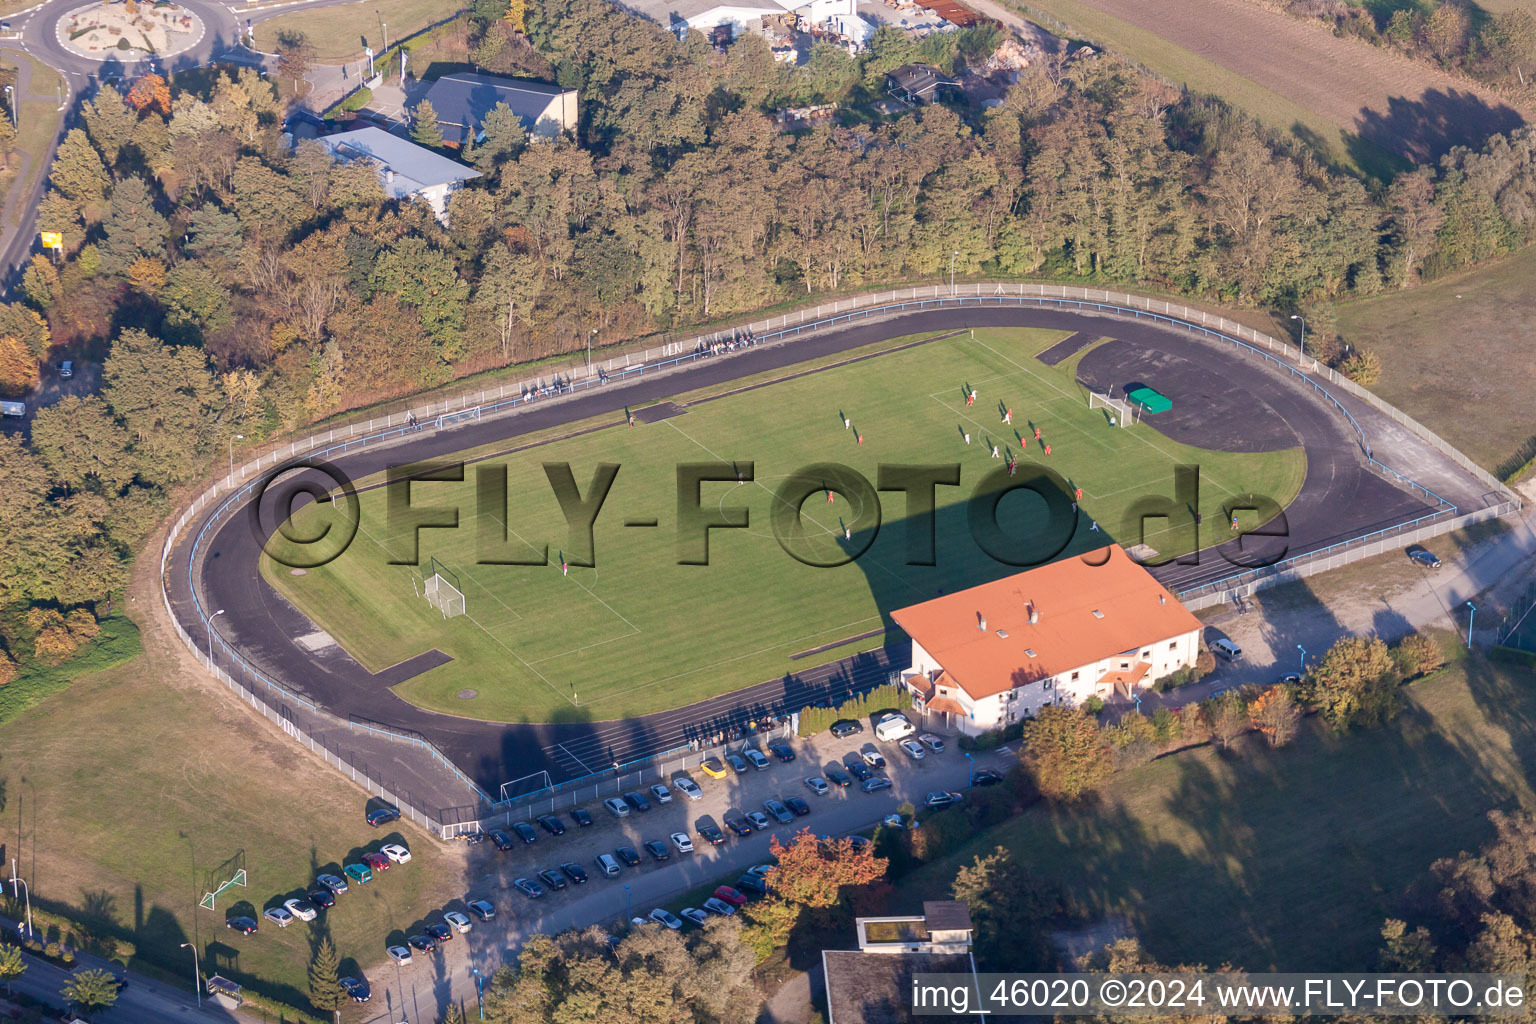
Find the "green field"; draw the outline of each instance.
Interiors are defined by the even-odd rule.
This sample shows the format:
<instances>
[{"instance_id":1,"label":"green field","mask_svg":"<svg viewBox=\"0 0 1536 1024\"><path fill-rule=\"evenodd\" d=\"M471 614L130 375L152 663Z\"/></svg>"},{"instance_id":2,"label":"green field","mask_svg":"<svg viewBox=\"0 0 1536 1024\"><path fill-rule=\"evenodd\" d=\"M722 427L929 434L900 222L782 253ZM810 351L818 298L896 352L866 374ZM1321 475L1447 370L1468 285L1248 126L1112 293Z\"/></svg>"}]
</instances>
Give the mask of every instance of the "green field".
<instances>
[{"instance_id":1,"label":"green field","mask_svg":"<svg viewBox=\"0 0 1536 1024\"><path fill-rule=\"evenodd\" d=\"M1473 659L1405 689L1405 710L1388 727L1338 736L1312 718L1295 745L1276 751L1250 740L1226 754L1207 747L1160 759L1116 777L1095 804L1074 811L1040 806L975 838L964 850L920 870L903 885L899 910L946 890L958 867L999 844L1009 847L1038 876L1062 884L1091 916L1126 915L1152 954L1165 961L1288 971L1375 969L1382 920L1407 913L1401 901L1408 886L1426 876L1433 860L1479 846L1493 834L1485 814L1493 808L1536 808L1531 766L1536 758L1536 695L1528 671ZM1460 651L1459 643L1446 636L1442 646Z\"/></svg>"},{"instance_id":2,"label":"green field","mask_svg":"<svg viewBox=\"0 0 1536 1024\"><path fill-rule=\"evenodd\" d=\"M372 0L366 2L307 10L301 9L255 24L257 48L264 52L275 52L279 35L284 31L303 33L315 48L315 60L321 63L338 63L362 57L365 47L371 45L376 54L383 53L385 40L393 44L454 15L463 6L455 3L444 4L430 0Z\"/></svg>"},{"instance_id":3,"label":"green field","mask_svg":"<svg viewBox=\"0 0 1536 1024\"><path fill-rule=\"evenodd\" d=\"M416 594L412 567L388 563L408 549L388 528L382 487L361 494L361 532L341 559L300 575L264 558L264 576L371 670L377 671L435 647L455 660L399 685L400 695L427 708L490 720L614 719L670 708L877 646L891 616L894 609L1019 571L983 553L967 528L967 499L982 478L1005 464L990 457L988 440L1018 451L1015 434L1039 425L1053 450L1048 459L1031 438L1020 475L1044 464L1084 491L1084 517L1061 533L1066 553L1092 549L1115 537L1123 512L1137 496L1170 493L1175 463L1201 465L1203 513L1214 521L1229 494L1251 491L1290 501L1306 472L1304 453L1239 454L1198 451L1174 443L1146 427L1110 429L1102 410L1091 410L1073 376L1074 360L1049 368L1032 357L1065 335L1059 331L980 329L974 333L827 367L764 386L729 385L735 392L682 398L683 413L628 429L618 420L535 445L485 463L507 467L513 554L524 558L548 543L549 565L475 565L478 527L501 531L500 509L476 512L476 465L462 482L418 482L411 487L413 504L462 508L460 530L422 530L420 559L436 558L454 575L466 597L467 614L446 621ZM879 498L884 523L877 534L867 528L874 509L846 495L827 504L816 473L803 508L806 551L826 561L871 544L858 560L832 569L803 564L780 549L769 521L774 508L790 508L775 492L805 466L841 462L875 482L880 464L960 463L961 486L937 488L936 566L908 566L904 495L889 491ZM734 460L755 463L755 480L703 483L700 504L708 510L747 507L750 527L712 531L708 565L679 565L677 464ZM560 569L560 557L582 554L584 541L572 542L541 464L566 461L584 496L598 462L621 465L595 526L596 568ZM1041 538L1044 501L1022 491L1002 500L998 518L1013 537ZM975 407L966 408L961 390L967 383L980 391ZM627 518L658 518L657 528L625 527ZM999 402L1015 410L1013 426L1003 424ZM798 661L788 656L826 645L828 649Z\"/></svg>"}]
</instances>

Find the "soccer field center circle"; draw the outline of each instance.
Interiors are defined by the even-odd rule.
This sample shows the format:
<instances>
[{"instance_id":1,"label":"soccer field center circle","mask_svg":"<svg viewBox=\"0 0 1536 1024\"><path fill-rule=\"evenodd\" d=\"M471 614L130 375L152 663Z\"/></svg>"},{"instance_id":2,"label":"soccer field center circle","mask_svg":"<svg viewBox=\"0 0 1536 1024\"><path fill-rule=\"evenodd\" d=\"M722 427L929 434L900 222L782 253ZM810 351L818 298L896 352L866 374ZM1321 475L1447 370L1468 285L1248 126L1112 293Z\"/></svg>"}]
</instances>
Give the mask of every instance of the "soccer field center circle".
<instances>
[{"instance_id":1,"label":"soccer field center circle","mask_svg":"<svg viewBox=\"0 0 1536 1024\"><path fill-rule=\"evenodd\" d=\"M1329 537L1365 532L1370 512L1349 517L1350 482L1310 477L1315 463L1328 463L1360 487L1378 486L1377 494L1403 495L1376 477L1359 470L1341 414L1325 407L1309 390L1264 369L1257 358L1233 353L1231 346L1193 339L1181 331L1134 321L1014 306L920 313L693 363L677 374L642 376L635 382L539 403L513 416L477 421L451 431L424 433L395 448L363 448L339 458L358 479L394 464L431 458L660 399L893 338L969 325L1089 331L1135 342L1152 355L1176 350L1203 369L1209 362L1252 383L1307 440L1308 481L1287 508L1298 545L1322 546ZM536 725L452 718L407 702L391 689L396 676L373 676L354 664L322 663L298 650L290 638L314 628L259 581L252 587L256 550L224 521L219 525L214 544L227 558L211 576L203 559L198 584L207 597L194 601L183 585L176 607L180 620L200 646L208 641L195 607L230 607L218 631L243 653L259 649L257 668L343 718L349 713L423 734L484 786L536 770L550 770L557 779L572 774L546 754L556 741L582 743L599 736L608 748L629 758L673 746L682 738L681 722L729 719L738 709L771 703L783 695L784 681L729 680L746 686L665 711L617 720ZM1146 373L1144 382L1175 399L1176 409L1190 403L1156 374ZM790 474L760 480L771 490ZM1241 429L1241 417L1225 420L1227 430ZM715 505L729 507L732 488ZM1401 515L1401 506L1379 513ZM167 574L174 588L178 573Z\"/></svg>"}]
</instances>

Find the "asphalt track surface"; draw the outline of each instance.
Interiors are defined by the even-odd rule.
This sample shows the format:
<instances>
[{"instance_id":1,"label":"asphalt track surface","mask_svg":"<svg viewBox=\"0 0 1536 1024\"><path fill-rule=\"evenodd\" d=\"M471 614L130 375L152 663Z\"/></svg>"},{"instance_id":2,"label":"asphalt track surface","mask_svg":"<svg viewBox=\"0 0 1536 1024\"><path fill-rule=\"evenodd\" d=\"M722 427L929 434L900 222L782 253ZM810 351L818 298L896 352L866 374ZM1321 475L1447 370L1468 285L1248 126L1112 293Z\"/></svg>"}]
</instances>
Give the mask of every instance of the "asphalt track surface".
<instances>
[{"instance_id":1,"label":"asphalt track surface","mask_svg":"<svg viewBox=\"0 0 1536 1024\"><path fill-rule=\"evenodd\" d=\"M615 429L623 429L623 409L904 335L946 334L969 327L1034 327L1112 335L1116 340L1087 354L1079 371L1098 386L1144 380L1174 400L1176 414L1145 420L1187 443L1224 450L1305 446L1309 463L1301 494L1285 509L1288 553L1296 555L1424 513L1429 506L1366 470L1352 431L1338 411L1250 356L1144 322L1033 308L994 307L924 312L704 359L673 371L531 404L508 416L466 423L440 431L429 429L403 443L340 456L333 463L354 481L394 466L439 457L593 417L612 415ZM906 667L905 643L799 671L683 707L628 720L508 724L477 721L424 710L397 697L389 687L432 664L435 651L378 675L370 674L338 647L317 656L294 642L317 628L262 579L257 567L262 542L244 511L227 517L206 539L203 559L189 567L190 543L202 525L190 526L170 560L167 584L176 616L199 645L208 639L187 587L195 577L204 608L222 609L217 632L255 666L344 719L354 716L423 734L488 793L496 794L503 782L547 770L555 781L579 777L701 739L708 741L720 730L883 684L892 668ZM1228 561L1206 550L1197 565L1169 564L1154 572L1175 587L1187 587L1234 572ZM285 501L284 488L305 474L289 473L262 501Z\"/></svg>"}]
</instances>

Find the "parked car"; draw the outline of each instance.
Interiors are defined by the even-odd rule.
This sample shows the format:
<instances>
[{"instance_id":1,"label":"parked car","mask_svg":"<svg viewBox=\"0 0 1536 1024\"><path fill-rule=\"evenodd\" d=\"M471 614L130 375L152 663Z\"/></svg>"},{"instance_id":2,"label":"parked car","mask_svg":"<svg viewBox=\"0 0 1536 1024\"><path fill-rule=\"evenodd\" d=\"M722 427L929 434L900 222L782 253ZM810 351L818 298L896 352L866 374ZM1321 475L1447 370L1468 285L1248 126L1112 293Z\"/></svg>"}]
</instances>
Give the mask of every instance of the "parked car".
<instances>
[{"instance_id":1,"label":"parked car","mask_svg":"<svg viewBox=\"0 0 1536 1024\"><path fill-rule=\"evenodd\" d=\"M864 780L860 785L863 793L871 793L886 789L891 788L892 782L888 777L876 775Z\"/></svg>"},{"instance_id":2,"label":"parked car","mask_svg":"<svg viewBox=\"0 0 1536 1024\"><path fill-rule=\"evenodd\" d=\"M472 923L468 917L459 911L444 911L443 916L445 921L460 934L465 934L472 930Z\"/></svg>"},{"instance_id":3,"label":"parked car","mask_svg":"<svg viewBox=\"0 0 1536 1024\"><path fill-rule=\"evenodd\" d=\"M382 872L388 870L392 862L385 856L381 853L370 852L362 855L362 861L371 869L376 872Z\"/></svg>"},{"instance_id":4,"label":"parked car","mask_svg":"<svg viewBox=\"0 0 1536 1024\"><path fill-rule=\"evenodd\" d=\"M768 818L763 812L757 811L750 811L745 813L745 816L757 831L765 831L771 827L771 823Z\"/></svg>"},{"instance_id":5,"label":"parked car","mask_svg":"<svg viewBox=\"0 0 1536 1024\"><path fill-rule=\"evenodd\" d=\"M227 928L234 930L243 935L250 935L258 932L258 926L255 920L247 916L237 916L226 919Z\"/></svg>"},{"instance_id":6,"label":"parked car","mask_svg":"<svg viewBox=\"0 0 1536 1024\"><path fill-rule=\"evenodd\" d=\"M735 906L717 897L710 897L703 902L702 907L710 913L722 916L733 916L737 910Z\"/></svg>"},{"instance_id":7,"label":"parked car","mask_svg":"<svg viewBox=\"0 0 1536 1024\"><path fill-rule=\"evenodd\" d=\"M982 787L995 785L1003 781L1003 774L991 769L978 769L971 774L970 785L974 787Z\"/></svg>"},{"instance_id":8,"label":"parked car","mask_svg":"<svg viewBox=\"0 0 1536 1024\"><path fill-rule=\"evenodd\" d=\"M307 893L306 898L308 902L321 909L330 909L336 905L335 894L330 890L322 886Z\"/></svg>"},{"instance_id":9,"label":"parked car","mask_svg":"<svg viewBox=\"0 0 1536 1024\"><path fill-rule=\"evenodd\" d=\"M725 885L721 885L714 891L713 896L737 908L743 906L747 901L746 897L735 888Z\"/></svg>"},{"instance_id":10,"label":"parked car","mask_svg":"<svg viewBox=\"0 0 1536 1024\"><path fill-rule=\"evenodd\" d=\"M699 786L690 778L685 775L674 780L673 786L690 801L697 801L703 797L703 793Z\"/></svg>"},{"instance_id":11,"label":"parked car","mask_svg":"<svg viewBox=\"0 0 1536 1024\"><path fill-rule=\"evenodd\" d=\"M533 827L526 822L513 822L510 827L515 835L525 844L532 844L536 842L538 838L537 833Z\"/></svg>"},{"instance_id":12,"label":"parked car","mask_svg":"<svg viewBox=\"0 0 1536 1024\"><path fill-rule=\"evenodd\" d=\"M425 953L431 953L435 951L437 947L436 942L428 935L422 933L409 936L407 939L407 944L411 949Z\"/></svg>"},{"instance_id":13,"label":"parked car","mask_svg":"<svg viewBox=\"0 0 1536 1024\"><path fill-rule=\"evenodd\" d=\"M344 878L331 874L320 874L316 880L319 885L335 895L343 894L348 891L348 885Z\"/></svg>"},{"instance_id":14,"label":"parked car","mask_svg":"<svg viewBox=\"0 0 1536 1024\"><path fill-rule=\"evenodd\" d=\"M548 833L553 836L559 836L564 835L566 830L564 825L558 817L553 815L544 815L537 818L537 823Z\"/></svg>"},{"instance_id":15,"label":"parked car","mask_svg":"<svg viewBox=\"0 0 1536 1024\"><path fill-rule=\"evenodd\" d=\"M675 931L681 929L683 923L679 918L662 908L654 908L648 916L651 920Z\"/></svg>"},{"instance_id":16,"label":"parked car","mask_svg":"<svg viewBox=\"0 0 1536 1024\"><path fill-rule=\"evenodd\" d=\"M679 916L697 926L702 927L706 923L708 916L706 912L698 908L689 907L683 909L679 912Z\"/></svg>"},{"instance_id":17,"label":"parked car","mask_svg":"<svg viewBox=\"0 0 1536 1024\"><path fill-rule=\"evenodd\" d=\"M746 873L759 878L766 878L774 869L774 865L765 863L752 866L747 869Z\"/></svg>"},{"instance_id":18,"label":"parked car","mask_svg":"<svg viewBox=\"0 0 1536 1024\"><path fill-rule=\"evenodd\" d=\"M782 762L790 762L796 760L796 755L793 749L787 741L781 740L772 740L767 745L768 749Z\"/></svg>"},{"instance_id":19,"label":"parked car","mask_svg":"<svg viewBox=\"0 0 1536 1024\"><path fill-rule=\"evenodd\" d=\"M452 940L453 931L448 925L439 923L431 923L424 926L424 933L439 946Z\"/></svg>"},{"instance_id":20,"label":"parked car","mask_svg":"<svg viewBox=\"0 0 1536 1024\"><path fill-rule=\"evenodd\" d=\"M793 819L793 815L781 801L774 799L769 799L764 801L763 805L767 813L782 824L789 824Z\"/></svg>"},{"instance_id":21,"label":"parked car","mask_svg":"<svg viewBox=\"0 0 1536 1024\"><path fill-rule=\"evenodd\" d=\"M623 799L633 810L644 813L650 811L650 803L643 795L637 792L629 792L624 794Z\"/></svg>"},{"instance_id":22,"label":"parked car","mask_svg":"<svg viewBox=\"0 0 1536 1024\"><path fill-rule=\"evenodd\" d=\"M658 805L665 805L671 803L673 798L669 787L664 783L656 783L649 787L651 793Z\"/></svg>"},{"instance_id":23,"label":"parked car","mask_svg":"<svg viewBox=\"0 0 1536 1024\"><path fill-rule=\"evenodd\" d=\"M413 960L412 952L407 946L394 945L387 947L386 952L396 964L402 966L411 964Z\"/></svg>"},{"instance_id":24,"label":"parked car","mask_svg":"<svg viewBox=\"0 0 1536 1024\"><path fill-rule=\"evenodd\" d=\"M658 862L664 862L670 859L671 855L666 844L658 840L648 840L643 843L644 848Z\"/></svg>"},{"instance_id":25,"label":"parked car","mask_svg":"<svg viewBox=\"0 0 1536 1024\"><path fill-rule=\"evenodd\" d=\"M736 754L732 753L725 755L725 760L736 774L745 774L748 770L748 764L743 758Z\"/></svg>"},{"instance_id":26,"label":"parked car","mask_svg":"<svg viewBox=\"0 0 1536 1024\"><path fill-rule=\"evenodd\" d=\"M873 773L863 762L862 758L850 753L845 759L844 764L848 773L861 782L870 777Z\"/></svg>"},{"instance_id":27,"label":"parked car","mask_svg":"<svg viewBox=\"0 0 1536 1024\"><path fill-rule=\"evenodd\" d=\"M723 843L725 838L724 835L718 827L712 824L707 823L701 824L697 827L698 835L711 845L719 845Z\"/></svg>"},{"instance_id":28,"label":"parked car","mask_svg":"<svg viewBox=\"0 0 1536 1024\"><path fill-rule=\"evenodd\" d=\"M374 877L372 871L366 864L354 863L344 866L344 874L350 879L361 884L370 883Z\"/></svg>"},{"instance_id":29,"label":"parked car","mask_svg":"<svg viewBox=\"0 0 1536 1024\"><path fill-rule=\"evenodd\" d=\"M754 748L747 747L742 752L743 756L755 770L761 771L771 767L771 762L759 751Z\"/></svg>"},{"instance_id":30,"label":"parked car","mask_svg":"<svg viewBox=\"0 0 1536 1024\"><path fill-rule=\"evenodd\" d=\"M1295 686L1300 684L1302 680L1302 675L1295 673L1285 673L1280 678L1279 682L1283 685Z\"/></svg>"},{"instance_id":31,"label":"parked car","mask_svg":"<svg viewBox=\"0 0 1536 1024\"><path fill-rule=\"evenodd\" d=\"M673 832L670 837L670 841L679 854L688 854L694 852L694 848L691 838L684 832Z\"/></svg>"},{"instance_id":32,"label":"parked car","mask_svg":"<svg viewBox=\"0 0 1536 1024\"><path fill-rule=\"evenodd\" d=\"M582 866L573 862L565 862L560 865L561 871L575 884L584 884L588 879L588 874Z\"/></svg>"},{"instance_id":33,"label":"parked car","mask_svg":"<svg viewBox=\"0 0 1536 1024\"><path fill-rule=\"evenodd\" d=\"M66 379L72 377L74 373L74 365L72 360L64 360L59 365L59 376Z\"/></svg>"},{"instance_id":34,"label":"parked car","mask_svg":"<svg viewBox=\"0 0 1536 1024\"><path fill-rule=\"evenodd\" d=\"M589 827L593 822L592 814L584 809L580 808L575 808L569 812L572 819L580 827Z\"/></svg>"},{"instance_id":35,"label":"parked car","mask_svg":"<svg viewBox=\"0 0 1536 1024\"><path fill-rule=\"evenodd\" d=\"M942 809L961 802L962 798L961 794L955 792L935 791L927 794L924 803L930 809Z\"/></svg>"},{"instance_id":36,"label":"parked car","mask_svg":"<svg viewBox=\"0 0 1536 1024\"><path fill-rule=\"evenodd\" d=\"M923 733L918 738L926 747L934 753L942 753L945 749L945 744L941 737L931 733Z\"/></svg>"},{"instance_id":37,"label":"parked car","mask_svg":"<svg viewBox=\"0 0 1536 1024\"><path fill-rule=\"evenodd\" d=\"M568 883L561 873L553 869L545 869L537 872L537 876L550 890L559 891L567 888Z\"/></svg>"},{"instance_id":38,"label":"parked car","mask_svg":"<svg viewBox=\"0 0 1536 1024\"><path fill-rule=\"evenodd\" d=\"M390 806L385 806L372 809L366 812L365 819L367 824L373 827L378 827L400 819L402 814L397 808Z\"/></svg>"},{"instance_id":39,"label":"parked car","mask_svg":"<svg viewBox=\"0 0 1536 1024\"><path fill-rule=\"evenodd\" d=\"M402 864L407 863L412 859L410 851L402 844L386 844L380 848L380 852L396 864Z\"/></svg>"},{"instance_id":40,"label":"parked car","mask_svg":"<svg viewBox=\"0 0 1536 1024\"><path fill-rule=\"evenodd\" d=\"M468 910L482 921L488 921L495 918L495 907L490 901L482 899L469 901L466 905Z\"/></svg>"},{"instance_id":41,"label":"parked car","mask_svg":"<svg viewBox=\"0 0 1536 1024\"><path fill-rule=\"evenodd\" d=\"M886 760L880 752L870 747L868 747L860 752L865 764L871 768L878 769L886 767Z\"/></svg>"},{"instance_id":42,"label":"parked car","mask_svg":"<svg viewBox=\"0 0 1536 1024\"><path fill-rule=\"evenodd\" d=\"M641 859L638 853L634 848L626 846L621 846L615 849L614 853L621 863L628 867L636 867L641 863Z\"/></svg>"},{"instance_id":43,"label":"parked car","mask_svg":"<svg viewBox=\"0 0 1536 1024\"><path fill-rule=\"evenodd\" d=\"M513 882L514 887L524 894L527 898L534 899L541 898L544 894L544 889L537 883L527 878L518 878Z\"/></svg>"},{"instance_id":44,"label":"parked car","mask_svg":"<svg viewBox=\"0 0 1536 1024\"><path fill-rule=\"evenodd\" d=\"M300 921L307 922L315 920L317 916L317 907L307 899L287 899L283 904L283 908L294 918Z\"/></svg>"},{"instance_id":45,"label":"parked car","mask_svg":"<svg viewBox=\"0 0 1536 1024\"><path fill-rule=\"evenodd\" d=\"M512 849L514 845L512 838L506 832L499 830L492 830L489 834L491 840L495 846L499 851L506 852Z\"/></svg>"},{"instance_id":46,"label":"parked car","mask_svg":"<svg viewBox=\"0 0 1536 1024\"><path fill-rule=\"evenodd\" d=\"M763 878L745 872L736 880L735 887L745 892L757 895L766 895L768 889Z\"/></svg>"},{"instance_id":47,"label":"parked car","mask_svg":"<svg viewBox=\"0 0 1536 1024\"><path fill-rule=\"evenodd\" d=\"M831 782L841 788L847 788L852 784L852 780L850 776L840 770L834 768L825 770L824 774Z\"/></svg>"},{"instance_id":48,"label":"parked car","mask_svg":"<svg viewBox=\"0 0 1536 1024\"><path fill-rule=\"evenodd\" d=\"M825 796L830 792L830 788L824 778L820 776L807 777L804 781L805 785L814 793L819 796Z\"/></svg>"},{"instance_id":49,"label":"parked car","mask_svg":"<svg viewBox=\"0 0 1536 1024\"><path fill-rule=\"evenodd\" d=\"M804 816L809 814L811 809L809 804L799 797L790 796L785 798L784 802L795 816Z\"/></svg>"},{"instance_id":50,"label":"parked car","mask_svg":"<svg viewBox=\"0 0 1536 1024\"><path fill-rule=\"evenodd\" d=\"M365 978L350 976L344 976L338 980L345 993L356 1003L367 1003L371 997L371 991Z\"/></svg>"},{"instance_id":51,"label":"parked car","mask_svg":"<svg viewBox=\"0 0 1536 1024\"><path fill-rule=\"evenodd\" d=\"M911 738L907 738L900 741L899 745L901 749L913 759L918 760L923 759L926 755L926 751L921 743Z\"/></svg>"},{"instance_id":52,"label":"parked car","mask_svg":"<svg viewBox=\"0 0 1536 1024\"><path fill-rule=\"evenodd\" d=\"M615 816L619 818L629 817L630 809L628 805L622 798L616 797L610 797L603 801L604 806Z\"/></svg>"},{"instance_id":53,"label":"parked car","mask_svg":"<svg viewBox=\"0 0 1536 1024\"><path fill-rule=\"evenodd\" d=\"M739 836L749 836L753 831L753 827L746 819L739 817L727 817L723 820L726 827Z\"/></svg>"},{"instance_id":54,"label":"parked car","mask_svg":"<svg viewBox=\"0 0 1536 1024\"><path fill-rule=\"evenodd\" d=\"M863 725L859 721L848 719L843 719L833 723L830 728L831 735L837 738L842 738L859 733L863 731Z\"/></svg>"},{"instance_id":55,"label":"parked car","mask_svg":"<svg viewBox=\"0 0 1536 1024\"><path fill-rule=\"evenodd\" d=\"M717 757L709 757L701 764L701 768L709 777L717 779L722 779L726 777L728 773L725 767Z\"/></svg>"},{"instance_id":56,"label":"parked car","mask_svg":"<svg viewBox=\"0 0 1536 1024\"><path fill-rule=\"evenodd\" d=\"M1438 569L1442 567L1442 562L1434 553L1419 545L1413 545L1406 549L1407 556L1417 563L1432 569Z\"/></svg>"}]
</instances>

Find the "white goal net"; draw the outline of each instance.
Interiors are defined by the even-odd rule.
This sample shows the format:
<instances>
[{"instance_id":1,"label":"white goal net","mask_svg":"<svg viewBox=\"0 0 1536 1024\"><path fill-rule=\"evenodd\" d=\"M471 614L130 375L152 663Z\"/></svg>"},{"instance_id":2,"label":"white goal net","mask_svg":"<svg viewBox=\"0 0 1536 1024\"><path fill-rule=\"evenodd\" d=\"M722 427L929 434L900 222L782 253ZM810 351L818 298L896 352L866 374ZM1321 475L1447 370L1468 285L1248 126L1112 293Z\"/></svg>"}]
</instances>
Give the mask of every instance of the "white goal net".
<instances>
[{"instance_id":1,"label":"white goal net","mask_svg":"<svg viewBox=\"0 0 1536 1024\"><path fill-rule=\"evenodd\" d=\"M413 571L413 587L419 596L424 597L431 606L439 611L446 620L466 613L465 597L456 580L451 578L434 557L430 564L430 573L417 574Z\"/></svg>"},{"instance_id":2,"label":"white goal net","mask_svg":"<svg viewBox=\"0 0 1536 1024\"><path fill-rule=\"evenodd\" d=\"M1134 421L1134 411L1131 403L1124 399L1115 398L1107 395L1089 391L1089 409L1104 409L1109 425L1120 427L1129 427Z\"/></svg>"}]
</instances>

